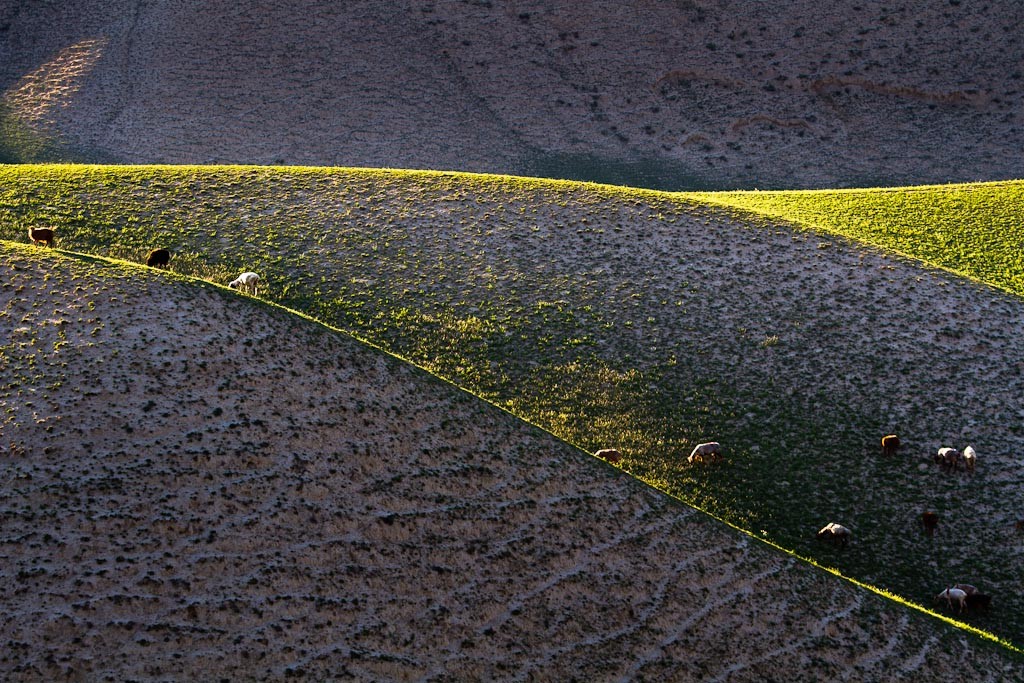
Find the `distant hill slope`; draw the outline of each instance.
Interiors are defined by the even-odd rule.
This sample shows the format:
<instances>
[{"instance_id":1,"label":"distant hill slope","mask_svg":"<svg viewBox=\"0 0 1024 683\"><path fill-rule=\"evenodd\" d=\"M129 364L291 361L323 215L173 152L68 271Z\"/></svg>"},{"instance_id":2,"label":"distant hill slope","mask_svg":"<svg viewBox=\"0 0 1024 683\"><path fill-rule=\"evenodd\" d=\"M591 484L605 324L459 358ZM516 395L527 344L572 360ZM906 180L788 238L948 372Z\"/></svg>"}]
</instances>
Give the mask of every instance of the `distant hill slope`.
<instances>
[{"instance_id":1,"label":"distant hill slope","mask_svg":"<svg viewBox=\"0 0 1024 683\"><path fill-rule=\"evenodd\" d=\"M235 2L95 0L87 3L7 3L0 8L0 79L7 160L58 158L127 162L300 164L451 169L568 177L665 188L867 186L1024 177L1024 144L1024 5L1018 2L823 2L752 3L739 0L622 1L442 2Z\"/></svg>"},{"instance_id":2,"label":"distant hill slope","mask_svg":"<svg viewBox=\"0 0 1024 683\"><path fill-rule=\"evenodd\" d=\"M0 573L6 587L0 599L0 671L6 680L189 679L277 680L292 676L338 680L547 678L697 680L1009 680L1021 671L1017 656L800 563L667 498L552 437L399 361L318 325L227 292L138 269L90 262L8 244L0 246L0 311L14 325L0 367L3 438Z\"/></svg>"}]
</instances>

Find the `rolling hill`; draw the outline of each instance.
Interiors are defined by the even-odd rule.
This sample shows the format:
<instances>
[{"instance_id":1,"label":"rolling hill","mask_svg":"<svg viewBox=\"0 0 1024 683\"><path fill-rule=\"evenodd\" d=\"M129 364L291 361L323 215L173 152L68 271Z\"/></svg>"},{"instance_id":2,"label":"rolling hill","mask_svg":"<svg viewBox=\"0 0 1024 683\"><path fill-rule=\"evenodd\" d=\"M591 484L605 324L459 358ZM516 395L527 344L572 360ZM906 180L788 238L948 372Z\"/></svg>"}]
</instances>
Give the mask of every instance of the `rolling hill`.
<instances>
[{"instance_id":1,"label":"rolling hill","mask_svg":"<svg viewBox=\"0 0 1024 683\"><path fill-rule=\"evenodd\" d=\"M1019 2L822 2L752 3L735 0L559 1L493 2L489 0L319 3L307 0L233 2L93 0L86 2L5 3L0 9L0 161L62 160L131 163L236 163L445 169L562 177L668 189L782 188L898 185L1024 177L1022 81L1024 11Z\"/></svg>"},{"instance_id":2,"label":"rolling hill","mask_svg":"<svg viewBox=\"0 0 1024 683\"><path fill-rule=\"evenodd\" d=\"M24 224L56 224L61 248L140 260L153 245L173 245L175 270L225 283L246 267L264 275L266 296L336 325L430 370L587 450L616 445L625 452L621 468L650 484L800 556L924 606L950 582L973 582L997 597L995 610L966 617L967 622L1019 645L1022 631L1018 566L1023 544L1012 534L1021 487L1016 456L1021 446L1021 298L861 243L758 218L753 220L680 195L585 184L460 174L317 169L59 166L3 168L3 237L23 240ZM930 460L939 445L977 447L982 461L974 476L943 474ZM687 468L684 458L694 443L711 438L727 444L728 461L718 468ZM858 539L847 552L816 544L813 532L833 519L851 525ZM877 439L894 429L907 443L898 460L879 460ZM916 519L927 508L941 513L940 532L932 540L919 533Z\"/></svg>"},{"instance_id":3,"label":"rolling hill","mask_svg":"<svg viewBox=\"0 0 1024 683\"><path fill-rule=\"evenodd\" d=\"M6 680L211 679L445 680L546 678L699 680L860 680L897 677L994 682L1019 674L1020 660L1004 649L817 570L706 517L515 417L384 353L307 319L214 286L125 264L5 243L0 248L0 316L13 328L3 352L3 524L0 670Z\"/></svg>"}]
</instances>

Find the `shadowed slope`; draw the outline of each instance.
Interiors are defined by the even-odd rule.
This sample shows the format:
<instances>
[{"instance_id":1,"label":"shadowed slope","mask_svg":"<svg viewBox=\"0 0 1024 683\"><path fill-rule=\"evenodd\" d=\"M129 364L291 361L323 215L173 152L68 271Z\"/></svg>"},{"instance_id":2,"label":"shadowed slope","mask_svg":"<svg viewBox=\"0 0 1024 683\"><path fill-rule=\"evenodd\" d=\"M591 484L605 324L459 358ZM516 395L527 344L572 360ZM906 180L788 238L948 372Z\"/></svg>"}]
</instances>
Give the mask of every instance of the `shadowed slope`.
<instances>
[{"instance_id":1,"label":"shadowed slope","mask_svg":"<svg viewBox=\"0 0 1024 683\"><path fill-rule=\"evenodd\" d=\"M907 674L932 680L1001 680L1018 665L1008 654L796 562L648 489L571 447L407 365L309 322L228 293L144 271L107 266L6 246L1 254L3 318L17 321L2 365L4 532L0 573L4 580L1 671L13 679L186 676L278 679L296 673L345 679L548 677L766 680L865 679Z\"/></svg>"},{"instance_id":2,"label":"shadowed slope","mask_svg":"<svg viewBox=\"0 0 1024 683\"><path fill-rule=\"evenodd\" d=\"M233 2L96 0L72 3L11 3L0 11L0 90L9 111L12 159L72 158L148 163L271 163L426 168L548 175L668 188L860 186L1018 177L1024 173L1018 152L1024 145L1022 82L1024 8L1013 0L983 3L860 2L840 5L803 0L788 3L563 1L519 2ZM15 123L29 127L64 151L33 142Z\"/></svg>"}]
</instances>

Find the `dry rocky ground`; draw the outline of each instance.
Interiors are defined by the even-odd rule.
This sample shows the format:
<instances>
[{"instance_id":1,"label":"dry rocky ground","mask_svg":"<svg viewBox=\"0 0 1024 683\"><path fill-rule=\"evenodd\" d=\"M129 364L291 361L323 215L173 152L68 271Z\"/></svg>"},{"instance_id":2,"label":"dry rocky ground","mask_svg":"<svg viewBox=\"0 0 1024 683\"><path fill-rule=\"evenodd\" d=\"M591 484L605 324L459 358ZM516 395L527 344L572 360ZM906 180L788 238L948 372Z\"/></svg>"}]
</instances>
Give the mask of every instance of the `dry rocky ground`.
<instances>
[{"instance_id":1,"label":"dry rocky ground","mask_svg":"<svg viewBox=\"0 0 1024 683\"><path fill-rule=\"evenodd\" d=\"M0 94L15 119L68 145L61 157L126 162L298 164L425 168L576 177L669 188L784 187L903 184L1021 177L1024 118L1024 6L1015 0L987 2L748 2L744 0L450 1L314 2L92 0L72 3L10 2L0 6Z\"/></svg>"},{"instance_id":2,"label":"dry rocky ground","mask_svg":"<svg viewBox=\"0 0 1024 683\"><path fill-rule=\"evenodd\" d=\"M392 357L305 320L237 294L140 269L125 270L53 254L43 258L8 243L0 253L2 428L0 570L6 589L0 601L0 671L6 680L259 680L297 676L329 680L703 680L711 681L1012 680L1021 665L990 645L804 565L661 495L599 461Z\"/></svg>"}]
</instances>

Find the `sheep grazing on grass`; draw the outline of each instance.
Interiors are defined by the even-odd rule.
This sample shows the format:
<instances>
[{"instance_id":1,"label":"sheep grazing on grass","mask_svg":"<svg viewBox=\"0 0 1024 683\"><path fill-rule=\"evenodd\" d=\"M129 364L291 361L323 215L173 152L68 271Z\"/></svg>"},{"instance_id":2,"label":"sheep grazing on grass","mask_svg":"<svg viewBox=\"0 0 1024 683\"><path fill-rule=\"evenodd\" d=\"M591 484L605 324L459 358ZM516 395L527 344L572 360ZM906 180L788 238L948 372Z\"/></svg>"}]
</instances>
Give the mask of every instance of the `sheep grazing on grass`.
<instances>
[{"instance_id":1,"label":"sheep grazing on grass","mask_svg":"<svg viewBox=\"0 0 1024 683\"><path fill-rule=\"evenodd\" d=\"M991 596L980 592L975 586L969 584L957 583L952 587L951 591L962 591L964 595L961 606L961 612L965 611L975 611L980 610L987 611L991 605L992 600Z\"/></svg>"},{"instance_id":2,"label":"sheep grazing on grass","mask_svg":"<svg viewBox=\"0 0 1024 683\"><path fill-rule=\"evenodd\" d=\"M148 255L147 260L147 266L152 267L159 267L164 268L168 267L170 258L170 252L164 248L153 249Z\"/></svg>"},{"instance_id":3,"label":"sheep grazing on grass","mask_svg":"<svg viewBox=\"0 0 1024 683\"><path fill-rule=\"evenodd\" d=\"M945 600L951 610L954 602L959 603L959 613L963 613L966 603L967 593L961 589L953 587L949 587L938 594L935 599L935 603Z\"/></svg>"},{"instance_id":4,"label":"sheep grazing on grass","mask_svg":"<svg viewBox=\"0 0 1024 683\"><path fill-rule=\"evenodd\" d=\"M597 457L603 459L612 464L616 464L620 462L621 458L621 453L617 449L611 448L599 449L593 454Z\"/></svg>"},{"instance_id":5,"label":"sheep grazing on grass","mask_svg":"<svg viewBox=\"0 0 1024 683\"><path fill-rule=\"evenodd\" d=\"M962 457L963 464L966 471L973 473L975 469L977 456L974 448L969 445L963 450Z\"/></svg>"},{"instance_id":6,"label":"sheep grazing on grass","mask_svg":"<svg viewBox=\"0 0 1024 683\"><path fill-rule=\"evenodd\" d=\"M852 531L844 526L835 522L831 522L821 529L816 535L817 539L821 541L827 541L838 547L844 547L848 545L852 537Z\"/></svg>"},{"instance_id":7,"label":"sheep grazing on grass","mask_svg":"<svg viewBox=\"0 0 1024 683\"><path fill-rule=\"evenodd\" d=\"M938 525L939 519L937 513L927 511L921 514L921 525L926 535L933 536Z\"/></svg>"},{"instance_id":8,"label":"sheep grazing on grass","mask_svg":"<svg viewBox=\"0 0 1024 683\"><path fill-rule=\"evenodd\" d=\"M979 610L986 611L990 608L992 599L990 595L977 592L973 593L967 593L964 604L968 611L972 611Z\"/></svg>"},{"instance_id":9,"label":"sheep grazing on grass","mask_svg":"<svg viewBox=\"0 0 1024 683\"><path fill-rule=\"evenodd\" d=\"M883 456L891 456L895 455L901 444L898 436L894 434L882 436L881 443L882 452Z\"/></svg>"},{"instance_id":10,"label":"sheep grazing on grass","mask_svg":"<svg viewBox=\"0 0 1024 683\"><path fill-rule=\"evenodd\" d=\"M1015 521L1015 530L1017 534L1024 535L1024 519Z\"/></svg>"},{"instance_id":11,"label":"sheep grazing on grass","mask_svg":"<svg viewBox=\"0 0 1024 683\"><path fill-rule=\"evenodd\" d=\"M717 442L707 442L696 445L687 460L689 464L708 462L715 462L721 459L721 445Z\"/></svg>"},{"instance_id":12,"label":"sheep grazing on grass","mask_svg":"<svg viewBox=\"0 0 1024 683\"><path fill-rule=\"evenodd\" d=\"M30 238L35 245L39 245L41 243L48 247L52 247L55 235L54 229L44 228L28 228L28 234Z\"/></svg>"},{"instance_id":13,"label":"sheep grazing on grass","mask_svg":"<svg viewBox=\"0 0 1024 683\"><path fill-rule=\"evenodd\" d=\"M953 448L947 447L943 447L938 450L935 457L935 461L946 471L955 471L959 469L962 456L960 452Z\"/></svg>"},{"instance_id":14,"label":"sheep grazing on grass","mask_svg":"<svg viewBox=\"0 0 1024 683\"><path fill-rule=\"evenodd\" d=\"M228 284L230 288L249 293L254 296L258 295L259 275L253 272L243 272L239 277Z\"/></svg>"}]
</instances>

